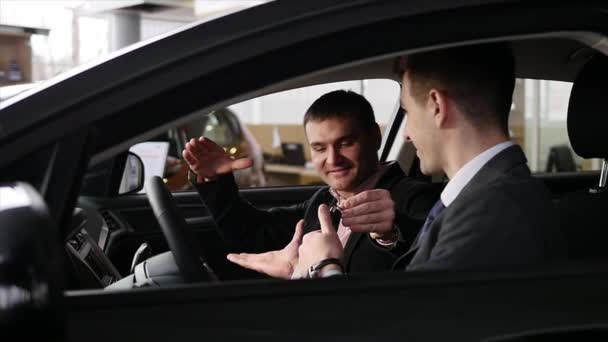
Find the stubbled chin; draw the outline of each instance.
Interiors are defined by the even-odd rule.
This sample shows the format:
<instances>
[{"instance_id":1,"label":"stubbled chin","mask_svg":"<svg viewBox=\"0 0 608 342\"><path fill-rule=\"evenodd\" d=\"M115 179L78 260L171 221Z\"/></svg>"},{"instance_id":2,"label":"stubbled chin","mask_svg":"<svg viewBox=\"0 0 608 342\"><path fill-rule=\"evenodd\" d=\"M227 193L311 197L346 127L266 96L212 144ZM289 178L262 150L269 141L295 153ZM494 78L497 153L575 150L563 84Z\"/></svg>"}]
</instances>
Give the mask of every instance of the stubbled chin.
<instances>
[{"instance_id":1,"label":"stubbled chin","mask_svg":"<svg viewBox=\"0 0 608 342\"><path fill-rule=\"evenodd\" d=\"M348 172L340 173L331 173L326 175L328 181L327 183L333 188L337 190L344 190L350 187L351 183L353 182L353 178L350 172L351 170L346 171Z\"/></svg>"}]
</instances>

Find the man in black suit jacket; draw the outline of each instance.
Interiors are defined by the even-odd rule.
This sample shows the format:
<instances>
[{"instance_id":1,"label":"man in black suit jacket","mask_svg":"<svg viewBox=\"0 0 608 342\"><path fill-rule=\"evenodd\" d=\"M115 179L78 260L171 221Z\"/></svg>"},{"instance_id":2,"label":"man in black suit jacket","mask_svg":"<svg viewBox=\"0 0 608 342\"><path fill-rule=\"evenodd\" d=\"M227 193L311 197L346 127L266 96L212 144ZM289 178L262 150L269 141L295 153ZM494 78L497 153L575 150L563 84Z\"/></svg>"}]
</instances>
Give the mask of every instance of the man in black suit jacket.
<instances>
[{"instance_id":1,"label":"man in black suit jacket","mask_svg":"<svg viewBox=\"0 0 608 342\"><path fill-rule=\"evenodd\" d=\"M401 98L402 107L407 111L407 120L404 136L415 144L423 173L431 175L444 173L450 179L438 201L432 208L420 233L411 249L399 259L395 267L410 270L485 268L541 262L559 255L561 250L560 237L549 193L542 183L532 178L522 150L509 140L508 121L515 79L513 58L508 45L497 43L440 50L412 55L402 59L403 82ZM310 268L312 275L341 273L339 261L342 254L332 230L326 227L317 234L308 234L300 249L300 268ZM331 226L331 222L327 220L327 208L321 205L319 213L322 225Z\"/></svg>"},{"instance_id":2,"label":"man in black suit jacket","mask_svg":"<svg viewBox=\"0 0 608 342\"><path fill-rule=\"evenodd\" d=\"M304 118L304 125L311 150L311 159L320 176L330 186L321 189L305 202L289 207L281 207L263 210L254 207L240 196L231 171L250 166L250 160L230 160L223 149L210 140L203 138L189 141L183 154L197 177L196 187L218 225L220 233L234 252L247 252L227 255L230 260L242 266L280 278L300 277L303 273L294 268L298 259L298 250L303 235L320 228L316 209L322 204L340 208L342 218L335 216L336 234L343 250L344 269L353 273L389 270L398 256L394 249L386 248L398 244L408 246L413 242L430 208L438 197L437 187L406 177L397 163L379 163L377 152L381 142L380 130L375 120L371 104L362 96L348 91L336 91L323 95L311 105Z\"/></svg>"}]
</instances>

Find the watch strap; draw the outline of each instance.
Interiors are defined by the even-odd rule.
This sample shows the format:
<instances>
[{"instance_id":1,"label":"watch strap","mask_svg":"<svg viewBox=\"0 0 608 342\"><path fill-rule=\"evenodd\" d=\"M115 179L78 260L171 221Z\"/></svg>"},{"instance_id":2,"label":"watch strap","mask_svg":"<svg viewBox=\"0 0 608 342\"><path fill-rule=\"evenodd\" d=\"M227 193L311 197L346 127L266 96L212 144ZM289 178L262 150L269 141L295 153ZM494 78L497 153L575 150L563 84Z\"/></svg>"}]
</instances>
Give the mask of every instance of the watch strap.
<instances>
[{"instance_id":1,"label":"watch strap","mask_svg":"<svg viewBox=\"0 0 608 342\"><path fill-rule=\"evenodd\" d=\"M308 272L308 277L312 279L315 278L319 278L321 274L322 269L326 266L333 264L339 266L340 270L341 268L342 273L344 272L344 268L340 260L336 258L328 258L320 261L310 266L310 268Z\"/></svg>"}]
</instances>

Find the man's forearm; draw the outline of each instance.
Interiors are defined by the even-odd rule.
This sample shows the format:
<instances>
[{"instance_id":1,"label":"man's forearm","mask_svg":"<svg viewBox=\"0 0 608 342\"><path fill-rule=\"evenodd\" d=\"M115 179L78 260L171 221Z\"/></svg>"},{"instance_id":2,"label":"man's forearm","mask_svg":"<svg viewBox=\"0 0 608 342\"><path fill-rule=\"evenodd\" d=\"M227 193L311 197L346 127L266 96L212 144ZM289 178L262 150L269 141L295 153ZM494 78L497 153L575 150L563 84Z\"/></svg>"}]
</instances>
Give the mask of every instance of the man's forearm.
<instances>
[{"instance_id":1,"label":"man's forearm","mask_svg":"<svg viewBox=\"0 0 608 342\"><path fill-rule=\"evenodd\" d=\"M290 240L294 232L294 228L299 219L303 218L304 210L299 206L274 208L270 210L258 209L239 195L236 183L232 175L223 175L215 181L195 185L197 190L207 206L216 224L219 233L230 245L233 251L256 253L279 249L283 248Z\"/></svg>"}]
</instances>

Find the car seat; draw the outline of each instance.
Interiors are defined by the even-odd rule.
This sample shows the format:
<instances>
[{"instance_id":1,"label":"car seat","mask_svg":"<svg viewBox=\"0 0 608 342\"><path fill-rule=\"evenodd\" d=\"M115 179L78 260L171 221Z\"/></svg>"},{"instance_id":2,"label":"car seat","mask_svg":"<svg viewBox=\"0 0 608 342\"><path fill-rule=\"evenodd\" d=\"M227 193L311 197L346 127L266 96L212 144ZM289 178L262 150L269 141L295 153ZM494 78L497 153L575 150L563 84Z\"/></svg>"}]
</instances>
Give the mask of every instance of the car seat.
<instances>
[{"instance_id":1,"label":"car seat","mask_svg":"<svg viewBox=\"0 0 608 342\"><path fill-rule=\"evenodd\" d=\"M608 116L605 112L606 80L608 76L608 57L601 54L597 54L585 64L577 76L574 82L569 102L567 118L567 130L572 147L577 154L584 158L599 158L603 160L602 167L597 185L566 194L561 199L557 204L561 226L568 246L568 255L570 259L602 259L608 257L608 226L605 222L604 212L608 207L608 193L606 184L608 173L608 142L604 128L608 126Z\"/></svg>"}]
</instances>

